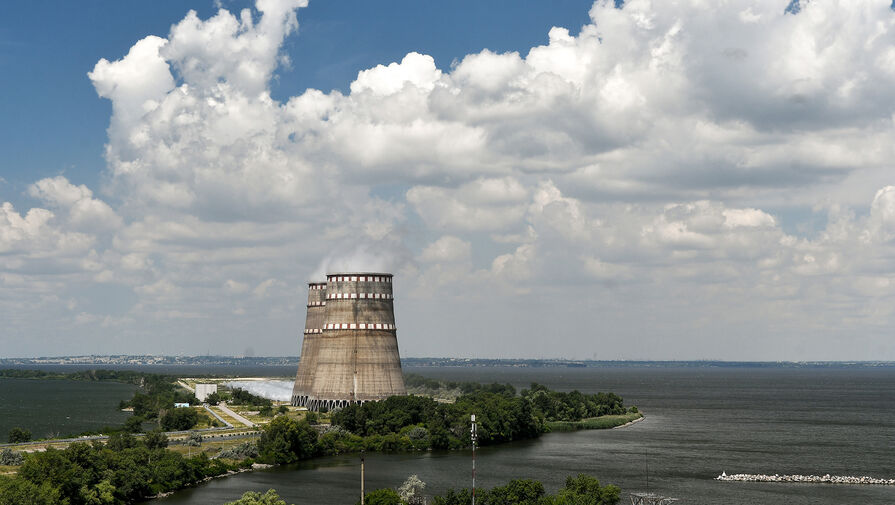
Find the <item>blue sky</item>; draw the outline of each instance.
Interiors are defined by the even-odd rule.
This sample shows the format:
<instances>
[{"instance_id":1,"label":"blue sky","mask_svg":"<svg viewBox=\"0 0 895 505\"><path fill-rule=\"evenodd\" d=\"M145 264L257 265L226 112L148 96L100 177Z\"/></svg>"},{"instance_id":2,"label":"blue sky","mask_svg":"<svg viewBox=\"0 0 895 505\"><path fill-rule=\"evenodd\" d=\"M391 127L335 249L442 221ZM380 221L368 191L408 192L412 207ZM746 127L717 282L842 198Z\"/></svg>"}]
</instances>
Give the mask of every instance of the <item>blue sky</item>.
<instances>
[{"instance_id":1,"label":"blue sky","mask_svg":"<svg viewBox=\"0 0 895 505\"><path fill-rule=\"evenodd\" d=\"M400 347L406 356L567 357L611 359L895 359L895 178L895 14L887 0L815 1L787 11L788 0L584 2L342 2L263 0L255 2L144 2L33 2L8 5L0 29L0 178L0 355L139 353L292 355L298 352L308 282L332 271L384 270L394 273Z\"/></svg>"},{"instance_id":2,"label":"blue sky","mask_svg":"<svg viewBox=\"0 0 895 505\"><path fill-rule=\"evenodd\" d=\"M96 187L105 164L102 155L112 104L99 98L86 75L99 58L116 59L124 55L136 39L149 35L164 35L190 8L206 19L218 10L214 1L188 2L172 0L121 2L112 0L81 3L59 1L15 2L5 7L5 21L0 24L0 71L7 76L0 99L2 129L0 174L6 181L0 188L0 196L14 202L25 202L27 186L37 179L63 174L75 183ZM401 59L406 52L417 51L432 55L438 67L448 70L453 60L486 47L496 52L521 51L545 42L547 30L553 25L570 27L573 32L588 21L589 2L578 0L551 2L505 0L489 2L463 1L446 3L403 0L382 3L355 1L313 2L302 12L298 36L289 37L282 47L292 60L291 67L281 69L271 87L272 96L281 100L310 88L345 91L359 70ZM233 11L252 6L250 1L224 1L219 5Z\"/></svg>"}]
</instances>

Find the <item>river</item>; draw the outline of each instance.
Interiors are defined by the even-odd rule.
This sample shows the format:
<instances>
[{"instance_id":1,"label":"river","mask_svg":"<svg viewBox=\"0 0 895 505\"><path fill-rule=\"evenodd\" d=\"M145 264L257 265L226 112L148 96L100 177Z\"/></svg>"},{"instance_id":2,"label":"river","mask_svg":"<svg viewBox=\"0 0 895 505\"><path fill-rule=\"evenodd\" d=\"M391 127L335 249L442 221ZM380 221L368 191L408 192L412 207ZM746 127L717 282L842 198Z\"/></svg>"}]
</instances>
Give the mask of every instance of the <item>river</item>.
<instances>
[{"instance_id":1,"label":"river","mask_svg":"<svg viewBox=\"0 0 895 505\"><path fill-rule=\"evenodd\" d=\"M444 379L509 382L522 388L534 380L559 390L614 391L645 412L646 420L624 429L548 434L536 440L480 449L477 454L478 484L485 487L503 484L513 478L536 478L550 490L558 489L569 474L586 473L622 487L623 492L647 490L675 497L687 504L895 504L895 487L776 484L719 482L712 479L723 471L737 473L870 475L876 477L895 476L895 368L641 368L609 367L546 369L514 368L412 368L407 371ZM160 505L222 505L249 490L263 491L274 487L289 504L353 504L358 500L359 462L357 456L326 457L297 465L247 473L216 480L153 503ZM398 486L409 474L416 474L428 484L427 494L470 485L470 451L438 453L367 455L367 489Z\"/></svg>"}]
</instances>

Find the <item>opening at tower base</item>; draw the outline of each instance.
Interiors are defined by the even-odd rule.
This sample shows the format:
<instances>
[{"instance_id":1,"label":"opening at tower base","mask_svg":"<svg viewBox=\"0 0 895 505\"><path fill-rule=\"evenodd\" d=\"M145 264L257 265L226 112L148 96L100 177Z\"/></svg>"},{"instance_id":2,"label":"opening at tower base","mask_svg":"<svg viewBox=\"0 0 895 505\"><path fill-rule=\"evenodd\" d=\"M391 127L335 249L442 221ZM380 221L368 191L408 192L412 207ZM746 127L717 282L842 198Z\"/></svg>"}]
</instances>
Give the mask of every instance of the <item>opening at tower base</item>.
<instances>
[{"instance_id":1,"label":"opening at tower base","mask_svg":"<svg viewBox=\"0 0 895 505\"><path fill-rule=\"evenodd\" d=\"M340 408L350 404L384 399L390 396L406 394L397 343L393 299L393 275L385 273L327 273L326 283L309 283L306 321L299 365L291 400L292 405L306 407L311 410Z\"/></svg>"}]
</instances>

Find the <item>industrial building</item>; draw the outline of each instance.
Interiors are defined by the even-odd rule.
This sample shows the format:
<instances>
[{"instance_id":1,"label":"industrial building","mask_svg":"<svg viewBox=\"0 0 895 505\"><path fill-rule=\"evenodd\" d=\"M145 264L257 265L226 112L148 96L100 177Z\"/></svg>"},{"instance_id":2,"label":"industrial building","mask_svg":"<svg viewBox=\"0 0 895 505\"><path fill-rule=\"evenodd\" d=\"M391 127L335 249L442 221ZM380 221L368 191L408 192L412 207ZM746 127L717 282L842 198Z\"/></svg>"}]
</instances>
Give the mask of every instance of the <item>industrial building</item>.
<instances>
[{"instance_id":1,"label":"industrial building","mask_svg":"<svg viewBox=\"0 0 895 505\"><path fill-rule=\"evenodd\" d=\"M208 396L212 394L217 392L218 388L217 384L196 384L195 389L195 395L197 399L201 402L205 402Z\"/></svg>"},{"instance_id":2,"label":"industrial building","mask_svg":"<svg viewBox=\"0 0 895 505\"><path fill-rule=\"evenodd\" d=\"M309 283L306 321L299 365L291 401L292 405L306 407L311 410L331 409L362 402L380 400L390 396L406 394L397 343L393 300L393 275L384 273L328 273L326 283Z\"/></svg>"}]
</instances>

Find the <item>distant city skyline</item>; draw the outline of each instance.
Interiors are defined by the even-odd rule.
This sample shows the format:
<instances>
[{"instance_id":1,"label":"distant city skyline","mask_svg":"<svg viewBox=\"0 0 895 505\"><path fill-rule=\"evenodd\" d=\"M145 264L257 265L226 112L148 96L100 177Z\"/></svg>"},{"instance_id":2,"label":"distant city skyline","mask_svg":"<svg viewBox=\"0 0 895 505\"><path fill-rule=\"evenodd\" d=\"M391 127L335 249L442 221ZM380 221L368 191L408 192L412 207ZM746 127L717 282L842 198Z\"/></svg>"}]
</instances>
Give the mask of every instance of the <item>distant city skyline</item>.
<instances>
[{"instance_id":1,"label":"distant city skyline","mask_svg":"<svg viewBox=\"0 0 895 505\"><path fill-rule=\"evenodd\" d=\"M5 75L0 143L0 354L4 357L115 354L295 356L299 353L308 284L333 271L379 271L395 273L398 341L402 356L735 361L895 360L895 134L895 13L890 2L733 1L711 6L696 1L453 2L449 3L276 0L183 2L163 1L15 4L0 29L0 65Z\"/></svg>"}]
</instances>

